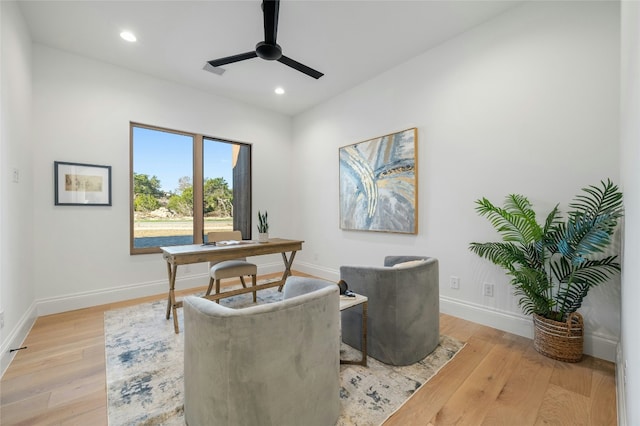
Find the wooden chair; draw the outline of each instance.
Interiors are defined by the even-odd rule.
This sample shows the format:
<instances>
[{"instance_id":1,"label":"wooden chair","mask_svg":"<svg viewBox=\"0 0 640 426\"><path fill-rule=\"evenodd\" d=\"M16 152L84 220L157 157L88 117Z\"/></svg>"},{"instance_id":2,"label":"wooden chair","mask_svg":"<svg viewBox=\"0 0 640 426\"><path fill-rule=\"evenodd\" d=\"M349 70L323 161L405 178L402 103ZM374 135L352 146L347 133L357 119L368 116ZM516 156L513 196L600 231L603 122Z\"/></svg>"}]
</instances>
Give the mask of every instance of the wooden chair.
<instances>
[{"instance_id":1,"label":"wooden chair","mask_svg":"<svg viewBox=\"0 0 640 426\"><path fill-rule=\"evenodd\" d=\"M243 287L246 288L244 276L251 276L254 289L253 294L253 301L256 302L257 298L255 287L257 283L257 265L246 261L246 257L238 259L223 261L215 263L209 261L210 271L210 280L206 295L210 295L215 281L215 293L220 294L220 284L222 279L233 278L239 277ZM207 235L208 243L233 240L239 241L243 239L240 231L226 231L224 232L209 232Z\"/></svg>"}]
</instances>

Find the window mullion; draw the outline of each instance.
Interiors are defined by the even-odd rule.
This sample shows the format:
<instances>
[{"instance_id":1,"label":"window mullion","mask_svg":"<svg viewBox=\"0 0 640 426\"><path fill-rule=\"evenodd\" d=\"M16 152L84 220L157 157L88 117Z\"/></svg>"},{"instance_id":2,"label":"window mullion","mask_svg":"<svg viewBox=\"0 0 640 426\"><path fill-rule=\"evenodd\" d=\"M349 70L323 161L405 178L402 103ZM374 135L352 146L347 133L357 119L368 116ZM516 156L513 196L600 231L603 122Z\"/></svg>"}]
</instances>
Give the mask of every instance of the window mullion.
<instances>
[{"instance_id":1,"label":"window mullion","mask_svg":"<svg viewBox=\"0 0 640 426\"><path fill-rule=\"evenodd\" d=\"M194 233L193 238L195 244L203 244L204 210L203 165L203 135L197 134L194 138L194 150L193 148L194 157L193 166L194 164L193 177L193 227Z\"/></svg>"}]
</instances>

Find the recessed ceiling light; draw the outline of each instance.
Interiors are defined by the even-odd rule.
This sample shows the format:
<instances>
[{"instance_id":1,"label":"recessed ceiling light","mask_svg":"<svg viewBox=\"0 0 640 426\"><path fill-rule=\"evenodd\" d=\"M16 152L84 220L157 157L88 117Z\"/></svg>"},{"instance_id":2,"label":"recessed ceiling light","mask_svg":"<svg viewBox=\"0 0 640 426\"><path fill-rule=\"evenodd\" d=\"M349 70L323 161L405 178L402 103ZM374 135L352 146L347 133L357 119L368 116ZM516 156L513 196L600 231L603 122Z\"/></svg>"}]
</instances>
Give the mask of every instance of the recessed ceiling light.
<instances>
[{"instance_id":1,"label":"recessed ceiling light","mask_svg":"<svg viewBox=\"0 0 640 426\"><path fill-rule=\"evenodd\" d=\"M282 87L278 87L275 89L275 93L279 95L281 95L285 93L285 91Z\"/></svg>"},{"instance_id":2,"label":"recessed ceiling light","mask_svg":"<svg viewBox=\"0 0 640 426\"><path fill-rule=\"evenodd\" d=\"M129 42L136 42L137 40L136 36L132 33L128 31L123 31L120 33L120 37L125 40Z\"/></svg>"}]
</instances>

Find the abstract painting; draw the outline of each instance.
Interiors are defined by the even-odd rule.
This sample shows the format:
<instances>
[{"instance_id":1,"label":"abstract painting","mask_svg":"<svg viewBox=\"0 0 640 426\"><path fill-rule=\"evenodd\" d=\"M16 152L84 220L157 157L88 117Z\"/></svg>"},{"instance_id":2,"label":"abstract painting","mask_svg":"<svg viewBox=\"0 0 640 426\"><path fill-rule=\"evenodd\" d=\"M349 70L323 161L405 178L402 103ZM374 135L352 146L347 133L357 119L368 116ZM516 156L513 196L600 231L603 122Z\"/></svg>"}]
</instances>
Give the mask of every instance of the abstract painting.
<instances>
[{"instance_id":1,"label":"abstract painting","mask_svg":"<svg viewBox=\"0 0 640 426\"><path fill-rule=\"evenodd\" d=\"M417 127L339 148L340 220L340 228L346 230L372 231L417 234L418 230L417 211Z\"/></svg>"}]
</instances>

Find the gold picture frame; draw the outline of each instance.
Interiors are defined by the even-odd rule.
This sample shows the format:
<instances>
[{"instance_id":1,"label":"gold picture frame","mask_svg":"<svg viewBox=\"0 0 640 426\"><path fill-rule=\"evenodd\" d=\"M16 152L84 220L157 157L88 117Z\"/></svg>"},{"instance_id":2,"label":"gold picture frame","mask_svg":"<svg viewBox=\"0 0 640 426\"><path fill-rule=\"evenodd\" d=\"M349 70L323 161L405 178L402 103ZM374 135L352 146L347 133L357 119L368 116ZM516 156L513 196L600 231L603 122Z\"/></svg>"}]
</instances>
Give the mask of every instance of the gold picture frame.
<instances>
[{"instance_id":1,"label":"gold picture frame","mask_svg":"<svg viewBox=\"0 0 640 426\"><path fill-rule=\"evenodd\" d=\"M406 130L339 148L339 180L340 228L344 230L373 231L410 234L418 234L418 207L417 128L411 128Z\"/></svg>"}]
</instances>

